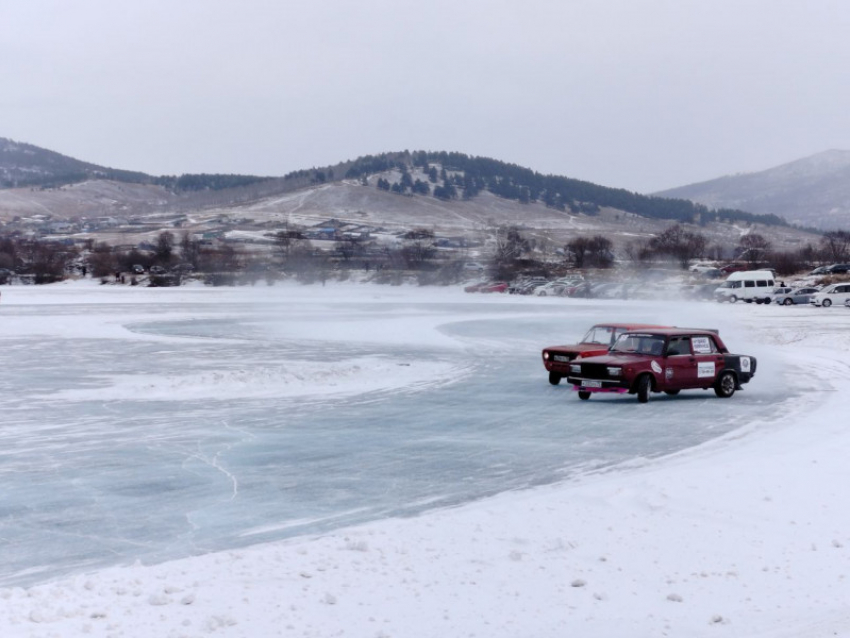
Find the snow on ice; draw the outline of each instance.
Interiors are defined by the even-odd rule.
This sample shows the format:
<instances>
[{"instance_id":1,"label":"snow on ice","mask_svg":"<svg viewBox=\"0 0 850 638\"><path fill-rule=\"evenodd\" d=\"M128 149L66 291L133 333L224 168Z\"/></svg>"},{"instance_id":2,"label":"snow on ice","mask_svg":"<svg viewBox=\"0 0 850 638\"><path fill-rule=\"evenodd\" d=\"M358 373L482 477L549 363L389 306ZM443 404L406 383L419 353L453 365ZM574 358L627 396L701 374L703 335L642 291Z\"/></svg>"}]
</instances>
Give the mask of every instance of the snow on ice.
<instances>
[{"instance_id":1,"label":"snow on ice","mask_svg":"<svg viewBox=\"0 0 850 638\"><path fill-rule=\"evenodd\" d=\"M5 638L199 636L255 637L352 635L380 637L655 636L804 637L850 636L850 509L846 504L850 432L846 426L850 397L850 314L847 310L683 303L668 307L642 302L601 302L464 295L456 290L359 287L287 288L292 304L391 304L384 330L364 319L328 314L322 325L300 325L296 337L315 344L325 338L356 344L421 342L456 350L458 355L417 367L360 349L338 366L303 356L261 369L124 374L102 378L96 387L65 389L60 398L70 404L97 396L106 404L144 393L156 401L259 399L278 393L332 397L379 390L393 392L421 383L423 390L475 374L463 361L476 344L498 344L484 333L462 343L442 329L447 323L462 324L484 307L499 306L499 317L573 313L581 319L664 318L673 323L719 327L732 350L759 355L760 371L746 389L731 399L700 398L700 419L710 422L719 401L750 416L696 446L653 458L642 458L527 489L507 491L455 507L432 509L412 517L383 519L321 533L150 564L121 564L0 589L0 634ZM115 290L72 284L4 290L0 314L6 351L23 339L60 332L70 339L154 339L133 326L150 320L141 307L187 303L225 305L225 312L251 313L251 293L243 290ZM629 396L600 405L613 413L626 403L636 418L679 410L684 400L662 399L641 407ZM579 403L568 388L558 387L546 399L560 404L564 423L578 418ZM530 334L516 335L533 359L546 344ZM91 309L84 318L62 315L65 305L85 303ZM405 304L440 307L439 313L405 311ZM4 375L14 374L14 361L7 359ZM0 540L10 519L0 517ZM765 410L743 410L749 402Z\"/></svg>"}]
</instances>

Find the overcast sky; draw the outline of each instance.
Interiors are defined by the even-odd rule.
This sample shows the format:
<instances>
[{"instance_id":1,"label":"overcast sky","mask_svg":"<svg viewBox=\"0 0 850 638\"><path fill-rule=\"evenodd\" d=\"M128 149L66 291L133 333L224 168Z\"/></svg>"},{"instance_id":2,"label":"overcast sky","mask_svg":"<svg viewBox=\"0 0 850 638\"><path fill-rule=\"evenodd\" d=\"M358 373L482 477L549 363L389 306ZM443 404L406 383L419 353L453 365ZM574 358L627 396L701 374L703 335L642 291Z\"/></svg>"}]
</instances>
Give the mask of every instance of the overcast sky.
<instances>
[{"instance_id":1,"label":"overcast sky","mask_svg":"<svg viewBox=\"0 0 850 638\"><path fill-rule=\"evenodd\" d=\"M761 170L829 149L850 149L850 3L843 0L420 0L0 0L0 136L36 145L97 164L159 175L206 172L276 175L390 150L447 150L495 158L538 170L646 193L739 172Z\"/></svg>"}]
</instances>

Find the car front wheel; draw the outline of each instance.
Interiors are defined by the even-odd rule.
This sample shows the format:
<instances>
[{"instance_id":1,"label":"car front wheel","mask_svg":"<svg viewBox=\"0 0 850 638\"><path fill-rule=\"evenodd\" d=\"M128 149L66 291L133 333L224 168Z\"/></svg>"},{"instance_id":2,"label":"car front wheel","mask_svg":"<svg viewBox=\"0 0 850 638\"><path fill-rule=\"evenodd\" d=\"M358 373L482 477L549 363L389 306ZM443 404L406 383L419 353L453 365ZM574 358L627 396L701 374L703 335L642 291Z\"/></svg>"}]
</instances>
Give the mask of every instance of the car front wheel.
<instances>
[{"instance_id":1,"label":"car front wheel","mask_svg":"<svg viewBox=\"0 0 850 638\"><path fill-rule=\"evenodd\" d=\"M553 385L559 385L562 378L561 375L556 372L550 372L549 375L549 383Z\"/></svg>"},{"instance_id":2,"label":"car front wheel","mask_svg":"<svg viewBox=\"0 0 850 638\"><path fill-rule=\"evenodd\" d=\"M825 299L824 301L823 299L822 305L823 307L827 307L831 306L832 303L830 299Z\"/></svg>"},{"instance_id":3,"label":"car front wheel","mask_svg":"<svg viewBox=\"0 0 850 638\"><path fill-rule=\"evenodd\" d=\"M639 403L647 403L649 400L649 396L651 391L652 385L651 377L646 373L639 378L637 388L637 395Z\"/></svg>"},{"instance_id":4,"label":"car front wheel","mask_svg":"<svg viewBox=\"0 0 850 638\"><path fill-rule=\"evenodd\" d=\"M715 394L721 398L729 398L735 393L736 385L735 375L729 371L723 371L714 386Z\"/></svg>"},{"instance_id":5,"label":"car front wheel","mask_svg":"<svg viewBox=\"0 0 850 638\"><path fill-rule=\"evenodd\" d=\"M738 299L736 295L732 295L731 297L730 295L729 302L732 303L736 303Z\"/></svg>"},{"instance_id":6,"label":"car front wheel","mask_svg":"<svg viewBox=\"0 0 850 638\"><path fill-rule=\"evenodd\" d=\"M793 305L793 300L789 298L787 298L783 301L783 305Z\"/></svg>"}]
</instances>

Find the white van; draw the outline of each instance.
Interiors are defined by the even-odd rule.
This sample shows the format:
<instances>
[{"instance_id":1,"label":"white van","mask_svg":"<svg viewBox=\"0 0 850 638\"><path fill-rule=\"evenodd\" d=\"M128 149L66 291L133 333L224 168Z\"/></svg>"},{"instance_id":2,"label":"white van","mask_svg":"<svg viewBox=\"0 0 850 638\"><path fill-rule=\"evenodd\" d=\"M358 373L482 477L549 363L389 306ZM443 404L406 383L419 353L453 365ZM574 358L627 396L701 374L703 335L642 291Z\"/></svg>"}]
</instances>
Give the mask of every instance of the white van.
<instances>
[{"instance_id":1,"label":"white van","mask_svg":"<svg viewBox=\"0 0 850 638\"><path fill-rule=\"evenodd\" d=\"M810 303L816 306L828 307L832 305L843 305L850 297L850 283L836 283L828 286L813 295L810 300Z\"/></svg>"},{"instance_id":2,"label":"white van","mask_svg":"<svg viewBox=\"0 0 850 638\"><path fill-rule=\"evenodd\" d=\"M714 297L719 302L728 301L733 303L739 300L760 303L770 303L772 290L775 285L775 276L773 272L768 270L754 270L752 271L741 271L730 274L726 281L715 290Z\"/></svg>"}]
</instances>

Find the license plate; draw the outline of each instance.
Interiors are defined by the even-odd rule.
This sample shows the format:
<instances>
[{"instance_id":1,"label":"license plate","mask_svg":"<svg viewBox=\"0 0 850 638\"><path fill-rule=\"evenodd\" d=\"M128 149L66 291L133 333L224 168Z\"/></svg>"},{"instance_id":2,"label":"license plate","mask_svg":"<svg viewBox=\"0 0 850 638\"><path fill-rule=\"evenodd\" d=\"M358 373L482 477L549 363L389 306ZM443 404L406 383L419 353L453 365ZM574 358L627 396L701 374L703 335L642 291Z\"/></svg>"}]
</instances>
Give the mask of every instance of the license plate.
<instances>
[{"instance_id":1,"label":"license plate","mask_svg":"<svg viewBox=\"0 0 850 638\"><path fill-rule=\"evenodd\" d=\"M603 386L602 385L601 381L584 381L582 385L582 387L591 388L600 388Z\"/></svg>"}]
</instances>

